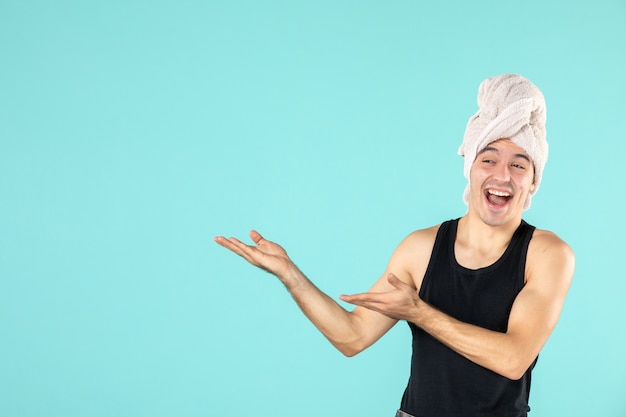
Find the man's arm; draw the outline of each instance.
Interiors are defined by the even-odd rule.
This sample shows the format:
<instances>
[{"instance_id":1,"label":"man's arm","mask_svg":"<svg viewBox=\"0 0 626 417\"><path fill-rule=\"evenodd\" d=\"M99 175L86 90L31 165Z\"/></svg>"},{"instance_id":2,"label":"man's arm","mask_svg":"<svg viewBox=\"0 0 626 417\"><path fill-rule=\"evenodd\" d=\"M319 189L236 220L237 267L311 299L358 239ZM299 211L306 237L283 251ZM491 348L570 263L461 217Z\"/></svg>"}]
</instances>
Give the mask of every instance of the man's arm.
<instances>
[{"instance_id":1,"label":"man's arm","mask_svg":"<svg viewBox=\"0 0 626 417\"><path fill-rule=\"evenodd\" d=\"M557 323L573 274L575 261L573 253L567 245L552 233L544 231L536 231L529 248L526 274L527 282L513 304L506 333L492 331L454 319L422 301L414 290L392 276L388 280L395 288L392 292L375 294L369 293L341 297L345 301L374 310L398 319L404 319L412 322L461 355L478 364L510 379L518 379L524 374L543 346Z\"/></svg>"},{"instance_id":2,"label":"man's arm","mask_svg":"<svg viewBox=\"0 0 626 417\"><path fill-rule=\"evenodd\" d=\"M250 236L256 245L247 245L236 239L219 236L215 238L215 242L242 257L248 262L277 276L283 283L307 318L312 322L337 349L347 356L352 356L367 348L381 337L398 321L368 308L358 307L350 313L317 288L295 265L281 246L265 239L257 231L251 231ZM411 258L415 258L406 239L395 250L390 260L385 273L371 288L371 292L389 292L395 288L385 279L392 269L404 283L415 291L412 278L408 272L407 263Z\"/></svg>"}]
</instances>

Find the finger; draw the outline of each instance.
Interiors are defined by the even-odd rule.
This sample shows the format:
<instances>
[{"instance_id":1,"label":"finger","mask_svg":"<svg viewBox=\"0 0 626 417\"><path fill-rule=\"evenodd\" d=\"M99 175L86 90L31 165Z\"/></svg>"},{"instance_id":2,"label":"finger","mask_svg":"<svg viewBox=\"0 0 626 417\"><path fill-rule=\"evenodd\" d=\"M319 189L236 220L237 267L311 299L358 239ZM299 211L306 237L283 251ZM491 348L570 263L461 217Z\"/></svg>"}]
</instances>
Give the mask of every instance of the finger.
<instances>
[{"instance_id":1,"label":"finger","mask_svg":"<svg viewBox=\"0 0 626 417\"><path fill-rule=\"evenodd\" d=\"M404 283L392 273L389 273L387 277L387 281L393 286L398 289L402 287L400 286Z\"/></svg>"},{"instance_id":2,"label":"finger","mask_svg":"<svg viewBox=\"0 0 626 417\"><path fill-rule=\"evenodd\" d=\"M412 287L401 280L392 273L389 273L387 280L392 286L399 290L406 289L413 289Z\"/></svg>"},{"instance_id":3,"label":"finger","mask_svg":"<svg viewBox=\"0 0 626 417\"><path fill-rule=\"evenodd\" d=\"M249 262L255 264L257 263L255 259L255 254L258 254L258 250L254 247L246 244L231 236L228 240L233 246L235 252L241 256Z\"/></svg>"},{"instance_id":4,"label":"finger","mask_svg":"<svg viewBox=\"0 0 626 417\"><path fill-rule=\"evenodd\" d=\"M384 303L378 302L374 300L371 300L357 296L349 296L343 295L339 297L344 301L356 306L361 307L384 314Z\"/></svg>"},{"instance_id":5,"label":"finger","mask_svg":"<svg viewBox=\"0 0 626 417\"><path fill-rule=\"evenodd\" d=\"M376 293L363 293L359 294L347 295L343 294L338 297L343 301L353 304L361 305L363 303L380 302L382 294Z\"/></svg>"},{"instance_id":6,"label":"finger","mask_svg":"<svg viewBox=\"0 0 626 417\"><path fill-rule=\"evenodd\" d=\"M253 248L250 247L241 242L237 239L232 237L227 239L222 236L217 236L214 240L220 245L224 247L234 253L244 258L247 262L253 263L253 259L250 253Z\"/></svg>"},{"instance_id":7,"label":"finger","mask_svg":"<svg viewBox=\"0 0 626 417\"><path fill-rule=\"evenodd\" d=\"M341 294L339 297L340 300L350 303L353 303L353 301L358 300L358 294L354 295Z\"/></svg>"},{"instance_id":8,"label":"finger","mask_svg":"<svg viewBox=\"0 0 626 417\"><path fill-rule=\"evenodd\" d=\"M238 242L236 239L232 238L227 239L223 236L219 236L214 238L215 242L224 247L232 251L235 251L239 249L234 241Z\"/></svg>"},{"instance_id":9,"label":"finger","mask_svg":"<svg viewBox=\"0 0 626 417\"><path fill-rule=\"evenodd\" d=\"M218 237L214 237L214 241L221 246L226 248L230 250L233 250L233 245L229 240L222 236L216 236Z\"/></svg>"},{"instance_id":10,"label":"finger","mask_svg":"<svg viewBox=\"0 0 626 417\"><path fill-rule=\"evenodd\" d=\"M262 236L261 234L254 230L251 230L249 236L250 234L251 239L258 245L262 242L261 241L265 240Z\"/></svg>"},{"instance_id":11,"label":"finger","mask_svg":"<svg viewBox=\"0 0 626 417\"><path fill-rule=\"evenodd\" d=\"M221 236L214 239L216 243L225 248L238 255L243 256L242 252L241 251L234 243L229 240Z\"/></svg>"},{"instance_id":12,"label":"finger","mask_svg":"<svg viewBox=\"0 0 626 417\"><path fill-rule=\"evenodd\" d=\"M365 302L361 298L357 297L354 295L341 295L339 296L340 300L341 300L350 304L364 306Z\"/></svg>"}]
</instances>

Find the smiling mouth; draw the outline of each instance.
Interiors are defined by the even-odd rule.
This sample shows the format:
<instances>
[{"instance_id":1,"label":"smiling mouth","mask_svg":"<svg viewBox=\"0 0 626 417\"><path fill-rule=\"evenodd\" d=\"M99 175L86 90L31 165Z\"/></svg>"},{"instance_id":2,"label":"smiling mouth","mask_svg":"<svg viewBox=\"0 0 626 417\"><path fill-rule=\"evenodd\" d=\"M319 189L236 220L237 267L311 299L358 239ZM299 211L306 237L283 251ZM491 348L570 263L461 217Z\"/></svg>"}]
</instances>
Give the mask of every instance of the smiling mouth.
<instances>
[{"instance_id":1,"label":"smiling mouth","mask_svg":"<svg viewBox=\"0 0 626 417\"><path fill-rule=\"evenodd\" d=\"M513 197L512 194L504 191L493 190L488 188L485 192L486 199L491 205L500 207L506 205L509 201Z\"/></svg>"}]
</instances>

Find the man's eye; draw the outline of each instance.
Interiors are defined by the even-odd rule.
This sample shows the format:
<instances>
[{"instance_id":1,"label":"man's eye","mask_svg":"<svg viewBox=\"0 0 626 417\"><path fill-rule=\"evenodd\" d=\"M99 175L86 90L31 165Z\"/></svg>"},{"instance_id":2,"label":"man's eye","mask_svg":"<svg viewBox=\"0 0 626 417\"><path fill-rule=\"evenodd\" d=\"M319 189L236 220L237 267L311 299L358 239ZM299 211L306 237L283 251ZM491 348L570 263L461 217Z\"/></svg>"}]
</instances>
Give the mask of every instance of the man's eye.
<instances>
[{"instance_id":1,"label":"man's eye","mask_svg":"<svg viewBox=\"0 0 626 417\"><path fill-rule=\"evenodd\" d=\"M520 164L512 164L512 166L516 168L525 170L526 169L525 166L524 166Z\"/></svg>"}]
</instances>

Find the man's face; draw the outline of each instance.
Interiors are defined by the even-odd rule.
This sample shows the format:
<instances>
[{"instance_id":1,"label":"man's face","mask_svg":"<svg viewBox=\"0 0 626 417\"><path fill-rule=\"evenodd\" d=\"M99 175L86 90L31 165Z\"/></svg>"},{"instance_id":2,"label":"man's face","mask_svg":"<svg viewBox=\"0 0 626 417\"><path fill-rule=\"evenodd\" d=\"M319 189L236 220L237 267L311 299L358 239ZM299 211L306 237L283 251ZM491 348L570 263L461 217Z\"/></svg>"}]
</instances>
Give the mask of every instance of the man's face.
<instances>
[{"instance_id":1,"label":"man's face","mask_svg":"<svg viewBox=\"0 0 626 417\"><path fill-rule=\"evenodd\" d=\"M534 190L534 165L526 152L509 139L501 139L491 143L485 148L479 152L471 168L470 175L470 210L474 210L486 224L494 226L503 225L512 220L518 221L521 217L524 204L529 193Z\"/></svg>"}]
</instances>

